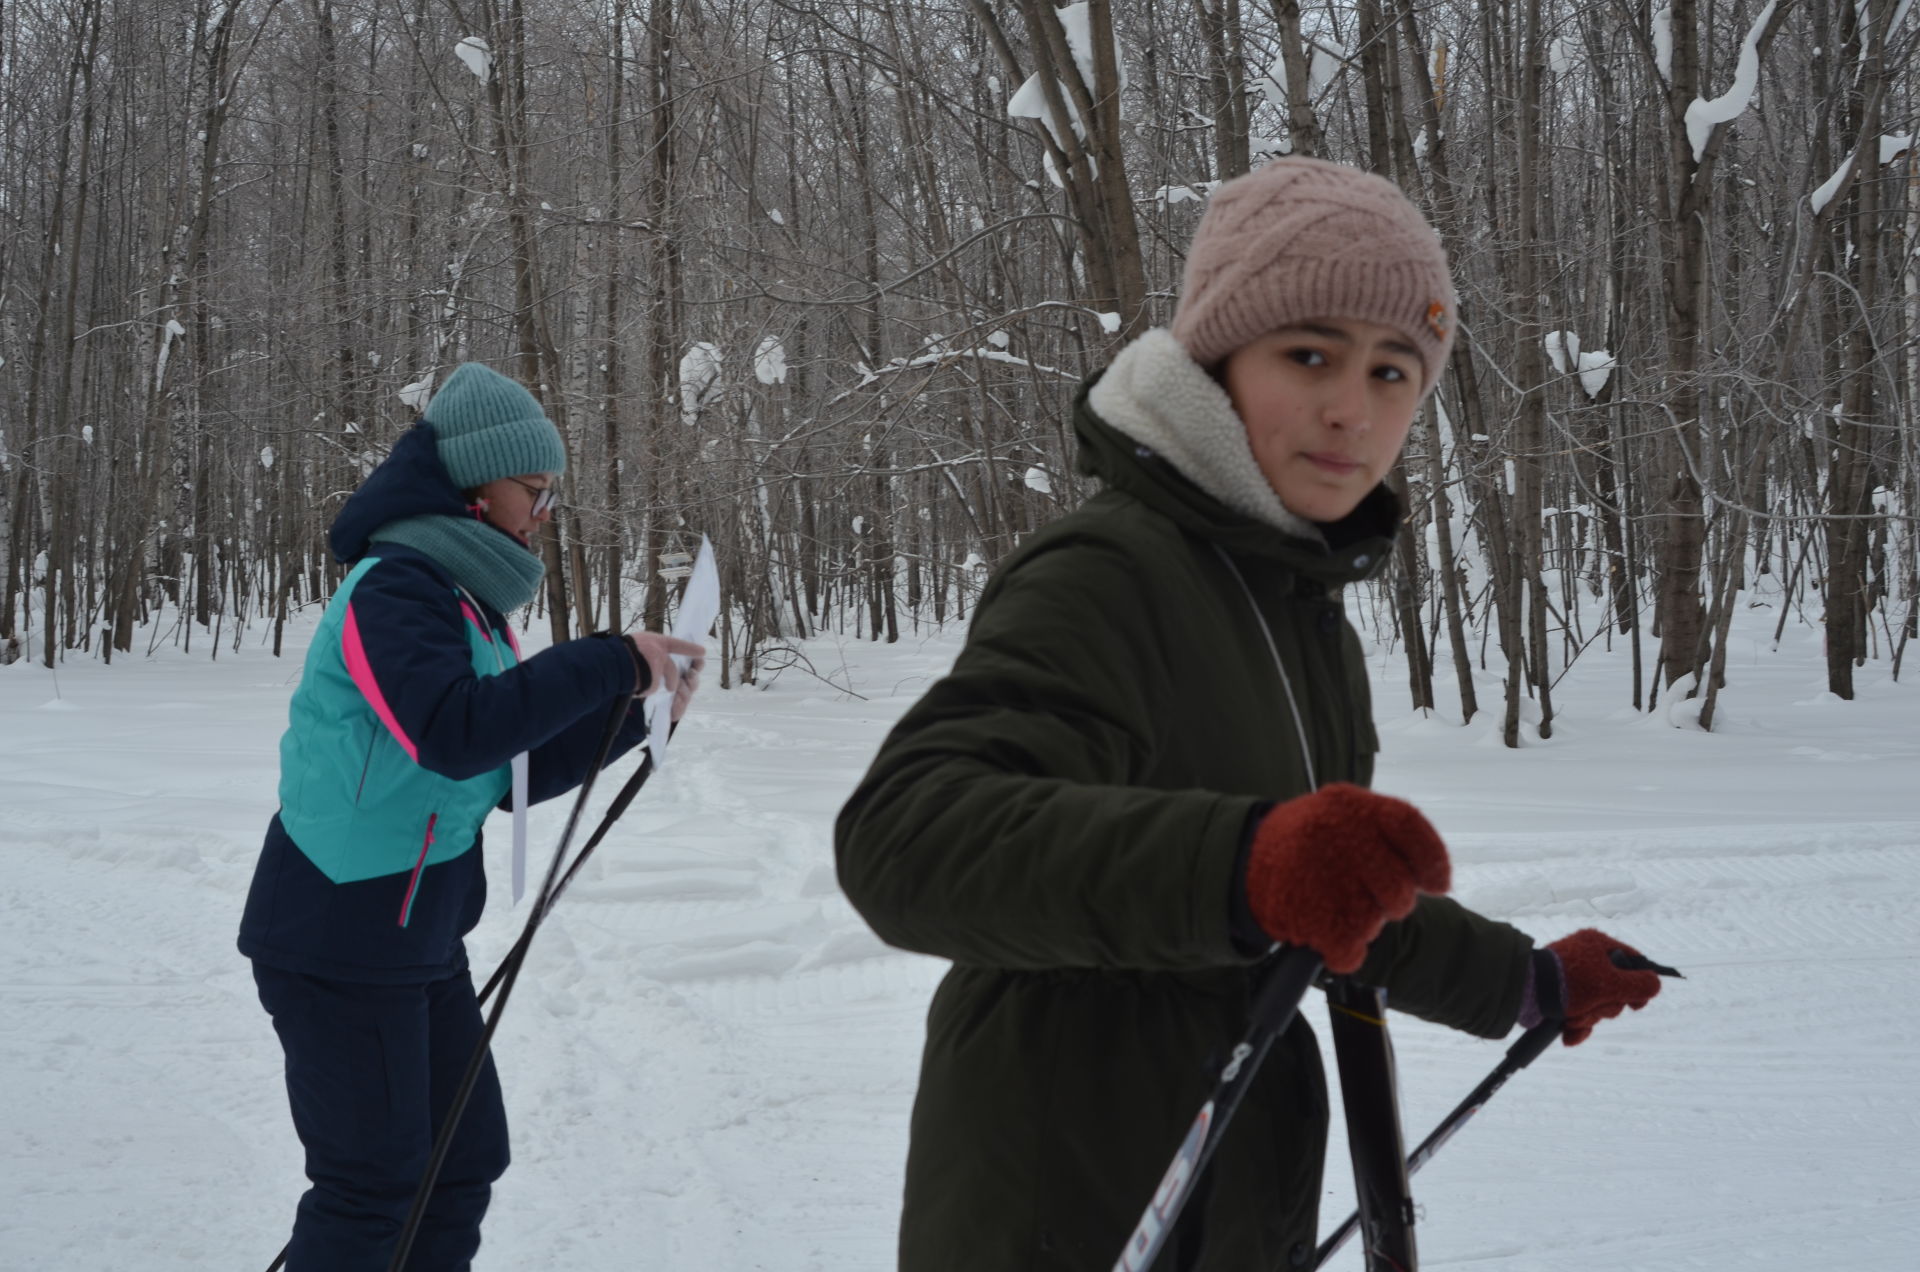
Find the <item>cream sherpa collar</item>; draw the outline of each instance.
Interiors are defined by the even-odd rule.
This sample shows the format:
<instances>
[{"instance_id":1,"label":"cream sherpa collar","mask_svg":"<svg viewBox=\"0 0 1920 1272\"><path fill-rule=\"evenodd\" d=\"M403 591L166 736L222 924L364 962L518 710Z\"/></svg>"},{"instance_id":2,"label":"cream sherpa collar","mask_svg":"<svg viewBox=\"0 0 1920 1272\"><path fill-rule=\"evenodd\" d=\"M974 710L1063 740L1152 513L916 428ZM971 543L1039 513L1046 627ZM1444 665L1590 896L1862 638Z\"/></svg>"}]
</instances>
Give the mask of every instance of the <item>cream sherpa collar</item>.
<instances>
[{"instance_id":1,"label":"cream sherpa collar","mask_svg":"<svg viewBox=\"0 0 1920 1272\"><path fill-rule=\"evenodd\" d=\"M1244 425L1221 385L1191 358L1167 329L1155 327L1124 348L1089 393L1087 403L1108 425L1159 454L1185 477L1236 512L1310 542L1325 542L1318 526L1288 510L1269 485L1248 444Z\"/></svg>"}]
</instances>

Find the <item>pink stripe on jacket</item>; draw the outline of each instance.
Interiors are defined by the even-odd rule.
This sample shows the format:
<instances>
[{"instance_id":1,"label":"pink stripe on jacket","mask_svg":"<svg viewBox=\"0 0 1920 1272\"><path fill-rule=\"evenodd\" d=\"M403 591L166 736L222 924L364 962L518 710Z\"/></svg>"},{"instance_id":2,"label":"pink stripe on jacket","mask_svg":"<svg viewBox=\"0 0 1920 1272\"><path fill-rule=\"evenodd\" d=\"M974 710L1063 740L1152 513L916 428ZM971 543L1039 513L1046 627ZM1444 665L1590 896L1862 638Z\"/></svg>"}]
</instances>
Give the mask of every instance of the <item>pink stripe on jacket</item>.
<instances>
[{"instance_id":1,"label":"pink stripe on jacket","mask_svg":"<svg viewBox=\"0 0 1920 1272\"><path fill-rule=\"evenodd\" d=\"M365 651L354 609L349 600L343 626L343 656L350 676L380 720L411 760L418 764L418 748L401 727L388 704L375 678Z\"/></svg>"}]
</instances>

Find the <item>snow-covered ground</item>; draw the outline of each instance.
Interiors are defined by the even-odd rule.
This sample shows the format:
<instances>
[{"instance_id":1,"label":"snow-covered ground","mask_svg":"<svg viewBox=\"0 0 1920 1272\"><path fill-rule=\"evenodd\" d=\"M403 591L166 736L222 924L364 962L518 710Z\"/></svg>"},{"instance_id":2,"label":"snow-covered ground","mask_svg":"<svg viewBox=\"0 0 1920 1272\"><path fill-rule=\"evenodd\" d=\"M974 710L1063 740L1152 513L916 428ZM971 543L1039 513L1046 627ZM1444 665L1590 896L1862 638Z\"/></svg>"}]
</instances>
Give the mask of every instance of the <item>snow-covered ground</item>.
<instances>
[{"instance_id":1,"label":"snow-covered ground","mask_svg":"<svg viewBox=\"0 0 1920 1272\"><path fill-rule=\"evenodd\" d=\"M1826 696L1817 633L1796 622L1776 653L1767 608L1733 657L1720 734L1683 731L1625 708L1623 656L1590 653L1559 686L1560 726L1552 742L1507 752L1484 717L1470 728L1407 716L1401 661L1375 659L1385 749L1377 784L1420 802L1450 839L1461 898L1546 939L1596 923L1687 971L1650 1009L1547 1056L1514 1081L1416 1182L1425 1265L1492 1272L1648 1269L1907 1271L1920 1236L1920 667L1893 685L1883 663L1865 670L1855 704ZM826 638L806 646L817 676L793 668L762 689L704 692L671 757L542 933L497 1041L517 1156L498 1193L477 1268L598 1272L632 1269L880 1269L888 1267L924 1008L942 965L880 946L836 891L830 821L889 726L958 650L956 633L887 646ZM197 653L0 670L0 1268L53 1272L263 1268L283 1240L302 1178L279 1078L280 1053L232 938L262 827L274 807L275 746L302 647L279 661L254 646L209 660ZM1399 1018L1395 1030L1409 1137L1418 1137L1500 1057L1500 1047ZM496 851L494 905L472 941L476 967L490 968L519 928ZM1322 1216L1329 1227L1349 1208L1345 1152L1335 1140ZM536 844L551 845L565 814L557 803L535 815Z\"/></svg>"}]
</instances>

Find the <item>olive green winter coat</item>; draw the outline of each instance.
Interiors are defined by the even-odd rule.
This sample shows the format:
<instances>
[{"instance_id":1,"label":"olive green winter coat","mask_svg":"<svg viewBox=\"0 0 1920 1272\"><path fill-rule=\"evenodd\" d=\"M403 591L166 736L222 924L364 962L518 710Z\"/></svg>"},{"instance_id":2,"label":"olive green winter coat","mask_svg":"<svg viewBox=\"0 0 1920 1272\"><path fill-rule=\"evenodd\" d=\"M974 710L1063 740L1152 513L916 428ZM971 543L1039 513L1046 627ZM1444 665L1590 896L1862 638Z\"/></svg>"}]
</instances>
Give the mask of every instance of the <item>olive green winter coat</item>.
<instances>
[{"instance_id":1,"label":"olive green winter coat","mask_svg":"<svg viewBox=\"0 0 1920 1272\"><path fill-rule=\"evenodd\" d=\"M1084 466L1104 480L1105 491L1029 538L987 584L957 664L898 724L836 823L838 868L845 893L886 942L954 962L932 1002L908 1158L899 1265L906 1272L1109 1270L1230 1049L1242 1035L1257 962L1231 936L1231 878L1256 813L1329 781L1369 782L1377 745L1360 645L1344 616L1338 589L1377 570L1389 552L1399 506L1383 487L1317 545L1234 514L1093 414L1083 392L1076 419ZM1274 1049L1227 1133L1160 1269L1282 1270L1311 1260L1327 1118L1327 1090L1311 1031L1299 1020ZM1531 944L1523 934L1435 897L1377 939L1360 978L1387 987L1394 1007L1490 1038L1506 1033L1518 1012Z\"/></svg>"}]
</instances>

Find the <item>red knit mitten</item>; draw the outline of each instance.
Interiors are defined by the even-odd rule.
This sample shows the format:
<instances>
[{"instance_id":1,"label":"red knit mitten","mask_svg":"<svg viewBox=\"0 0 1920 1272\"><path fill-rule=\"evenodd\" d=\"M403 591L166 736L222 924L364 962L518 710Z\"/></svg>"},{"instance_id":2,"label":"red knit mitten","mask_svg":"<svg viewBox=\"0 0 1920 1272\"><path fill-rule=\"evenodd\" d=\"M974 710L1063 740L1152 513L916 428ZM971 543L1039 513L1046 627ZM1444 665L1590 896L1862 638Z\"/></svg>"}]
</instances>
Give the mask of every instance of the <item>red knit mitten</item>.
<instances>
[{"instance_id":1,"label":"red knit mitten","mask_svg":"<svg viewBox=\"0 0 1920 1272\"><path fill-rule=\"evenodd\" d=\"M1450 867L1444 844L1426 818L1409 803L1340 782L1274 807L1257 825L1249 854L1245 885L1249 908L1263 930L1276 941L1315 949L1331 972L1348 973L1359 969L1369 944L1388 921L1410 913L1419 893L1444 894L1450 885Z\"/></svg>"},{"instance_id":2,"label":"red knit mitten","mask_svg":"<svg viewBox=\"0 0 1920 1272\"><path fill-rule=\"evenodd\" d=\"M1585 1040L1600 1020L1619 1016L1626 1007L1638 1010L1661 991L1660 976L1651 970L1624 970L1613 961L1615 950L1639 960L1639 951L1595 929L1583 929L1546 946L1557 956L1562 970L1565 989L1565 1027L1562 1034L1565 1045L1572 1046Z\"/></svg>"}]
</instances>

